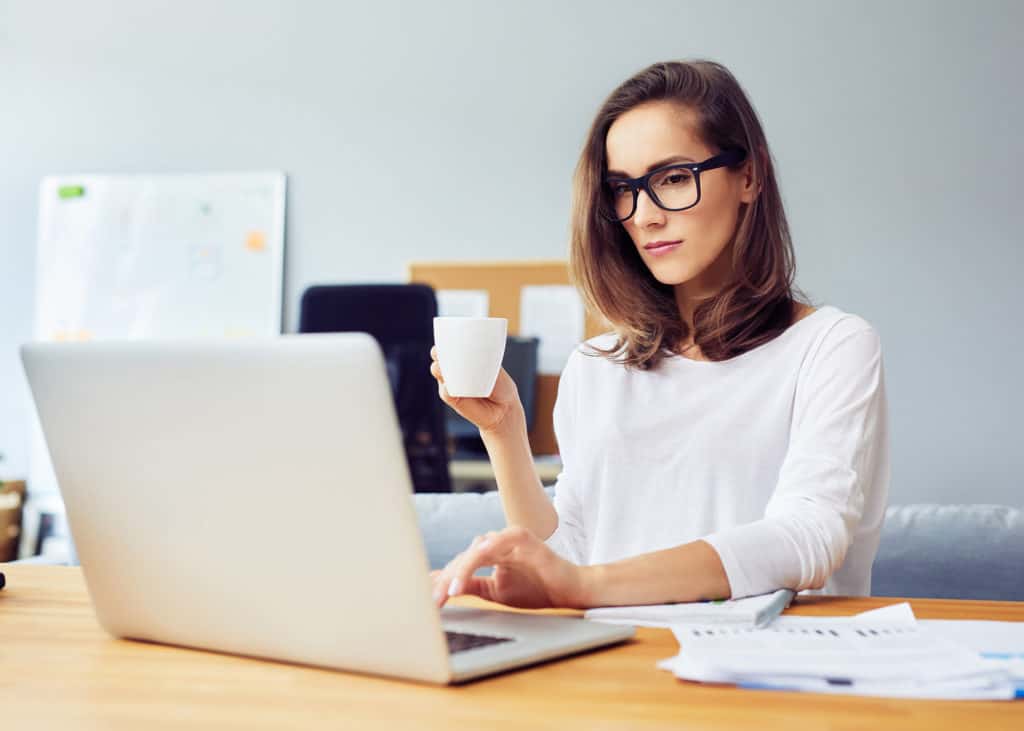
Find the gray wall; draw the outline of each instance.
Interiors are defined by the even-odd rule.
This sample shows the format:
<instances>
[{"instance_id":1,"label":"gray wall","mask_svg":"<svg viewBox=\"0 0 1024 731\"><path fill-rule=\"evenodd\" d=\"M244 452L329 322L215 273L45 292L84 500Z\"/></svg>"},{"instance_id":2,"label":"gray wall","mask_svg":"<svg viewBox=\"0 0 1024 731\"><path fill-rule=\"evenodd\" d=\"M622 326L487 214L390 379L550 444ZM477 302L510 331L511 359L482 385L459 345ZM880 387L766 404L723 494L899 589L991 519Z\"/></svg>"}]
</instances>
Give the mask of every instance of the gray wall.
<instances>
[{"instance_id":1,"label":"gray wall","mask_svg":"<svg viewBox=\"0 0 1024 731\"><path fill-rule=\"evenodd\" d=\"M25 472L27 395L15 348L32 334L36 186L41 175L58 172L152 172L284 169L290 176L285 324L294 330L301 291L312 282L400 280L409 259L564 257L570 176L587 125L604 95L628 75L653 61L704 55L722 61L735 72L755 102L774 150L795 235L800 284L813 298L866 316L882 333L893 424L893 502L944 501L1023 503L1024 450L1013 428L1024 407L1020 378L1024 365L1015 309L1021 263L1022 98L1018 72L1024 67L1024 4L1013 2L462 2L407 3L221 2L0 2L0 451L8 453L7 475Z\"/></svg>"}]
</instances>

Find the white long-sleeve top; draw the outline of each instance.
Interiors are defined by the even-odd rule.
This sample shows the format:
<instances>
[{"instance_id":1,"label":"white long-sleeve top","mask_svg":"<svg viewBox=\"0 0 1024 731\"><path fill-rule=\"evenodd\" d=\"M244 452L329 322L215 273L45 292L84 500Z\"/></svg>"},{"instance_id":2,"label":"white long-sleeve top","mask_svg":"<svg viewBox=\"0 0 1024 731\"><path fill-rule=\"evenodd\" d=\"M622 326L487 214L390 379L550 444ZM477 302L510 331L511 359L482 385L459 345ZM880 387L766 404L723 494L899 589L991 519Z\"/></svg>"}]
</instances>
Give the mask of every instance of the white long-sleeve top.
<instances>
[{"instance_id":1,"label":"white long-sleeve top","mask_svg":"<svg viewBox=\"0 0 1024 731\"><path fill-rule=\"evenodd\" d=\"M879 335L863 318L823 305L772 340L727 361L709 363L672 355L651 371L634 370L592 353L585 343L570 356L560 381L553 419L563 467L555 487L556 530L546 541L557 553L580 565L606 563L703 539L717 551L735 598L786 588L849 595L869 595L872 564L878 545L887 499L890 471L887 406ZM587 342L610 348L615 339L610 333Z\"/></svg>"}]
</instances>

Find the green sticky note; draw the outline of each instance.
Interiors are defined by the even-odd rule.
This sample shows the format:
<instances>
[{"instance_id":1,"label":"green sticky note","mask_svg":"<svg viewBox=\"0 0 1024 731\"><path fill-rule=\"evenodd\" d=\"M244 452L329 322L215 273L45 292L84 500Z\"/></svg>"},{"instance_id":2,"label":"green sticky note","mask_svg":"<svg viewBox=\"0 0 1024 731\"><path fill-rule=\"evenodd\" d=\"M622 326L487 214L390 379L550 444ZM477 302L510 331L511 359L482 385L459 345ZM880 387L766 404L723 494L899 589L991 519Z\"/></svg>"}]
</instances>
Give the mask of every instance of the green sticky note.
<instances>
[{"instance_id":1,"label":"green sticky note","mask_svg":"<svg viewBox=\"0 0 1024 731\"><path fill-rule=\"evenodd\" d=\"M77 185L68 185L58 187L58 196L62 199L69 199L84 196L85 192L84 186Z\"/></svg>"}]
</instances>

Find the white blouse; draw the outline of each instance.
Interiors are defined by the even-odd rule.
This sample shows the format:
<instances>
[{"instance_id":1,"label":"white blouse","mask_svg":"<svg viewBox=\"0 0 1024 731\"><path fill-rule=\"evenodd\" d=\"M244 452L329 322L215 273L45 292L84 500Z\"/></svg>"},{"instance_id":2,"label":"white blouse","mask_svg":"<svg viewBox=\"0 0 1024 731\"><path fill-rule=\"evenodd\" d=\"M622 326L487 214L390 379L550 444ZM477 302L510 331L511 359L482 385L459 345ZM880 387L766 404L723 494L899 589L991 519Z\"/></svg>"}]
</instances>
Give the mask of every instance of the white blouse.
<instances>
[{"instance_id":1,"label":"white blouse","mask_svg":"<svg viewBox=\"0 0 1024 731\"><path fill-rule=\"evenodd\" d=\"M606 563L703 539L718 552L735 598L786 588L849 595L867 595L884 516L890 477L887 406L879 335L864 319L826 305L805 316L774 339L727 361L709 363L672 355L651 371L633 370L592 353L585 343L572 354L561 377L553 422L564 468L554 488L558 527L546 541L557 553L580 565ZM587 341L608 349L615 341L610 333Z\"/></svg>"}]
</instances>

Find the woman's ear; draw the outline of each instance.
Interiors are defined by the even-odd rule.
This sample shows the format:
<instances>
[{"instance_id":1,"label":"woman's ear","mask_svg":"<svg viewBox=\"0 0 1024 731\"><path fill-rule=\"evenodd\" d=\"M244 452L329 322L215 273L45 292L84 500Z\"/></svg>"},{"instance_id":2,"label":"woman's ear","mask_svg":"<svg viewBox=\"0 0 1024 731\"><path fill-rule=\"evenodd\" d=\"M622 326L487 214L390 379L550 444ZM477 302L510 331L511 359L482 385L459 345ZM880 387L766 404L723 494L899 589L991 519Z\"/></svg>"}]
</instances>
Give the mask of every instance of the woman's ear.
<instances>
[{"instance_id":1,"label":"woman's ear","mask_svg":"<svg viewBox=\"0 0 1024 731\"><path fill-rule=\"evenodd\" d=\"M741 202L749 204L753 202L758 196L761 190L761 185L755 170L754 161L752 157L748 156L741 169ZM757 153L760 159L761 165L761 169L767 171L770 163L766 150L760 148Z\"/></svg>"}]
</instances>

